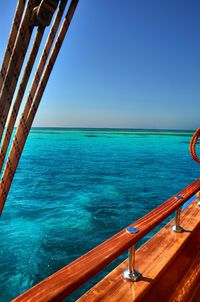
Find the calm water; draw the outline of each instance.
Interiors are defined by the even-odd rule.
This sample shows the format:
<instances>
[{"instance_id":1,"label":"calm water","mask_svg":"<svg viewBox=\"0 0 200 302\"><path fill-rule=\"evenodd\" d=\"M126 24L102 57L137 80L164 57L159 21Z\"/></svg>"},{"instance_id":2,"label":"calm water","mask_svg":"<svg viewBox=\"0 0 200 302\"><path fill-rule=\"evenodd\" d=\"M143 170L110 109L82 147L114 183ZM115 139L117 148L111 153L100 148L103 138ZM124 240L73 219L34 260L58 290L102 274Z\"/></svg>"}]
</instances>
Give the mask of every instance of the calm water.
<instances>
[{"instance_id":1,"label":"calm water","mask_svg":"<svg viewBox=\"0 0 200 302\"><path fill-rule=\"evenodd\" d=\"M200 167L189 156L188 148L191 132L183 131L153 131L97 130L33 129L28 140L15 177L4 212L0 221L0 301L5 302L18 295L123 228L149 211L177 192L200 176ZM74 301L76 296L74 296L65 301Z\"/></svg>"}]
</instances>

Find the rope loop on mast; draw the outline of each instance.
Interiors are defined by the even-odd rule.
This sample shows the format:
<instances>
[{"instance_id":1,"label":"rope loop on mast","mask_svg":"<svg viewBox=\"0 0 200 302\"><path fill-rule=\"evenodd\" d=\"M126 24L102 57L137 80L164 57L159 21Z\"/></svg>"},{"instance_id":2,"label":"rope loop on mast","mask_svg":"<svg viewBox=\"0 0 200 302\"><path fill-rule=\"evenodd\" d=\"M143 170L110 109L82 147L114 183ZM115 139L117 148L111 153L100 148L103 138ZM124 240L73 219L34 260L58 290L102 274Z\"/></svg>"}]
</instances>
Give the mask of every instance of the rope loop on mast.
<instances>
[{"instance_id":1,"label":"rope loop on mast","mask_svg":"<svg viewBox=\"0 0 200 302\"><path fill-rule=\"evenodd\" d=\"M45 27L50 25L53 15L58 6L59 0L42 0L39 6L35 7L33 11L35 19L34 21L36 26L41 26Z\"/></svg>"},{"instance_id":2,"label":"rope loop on mast","mask_svg":"<svg viewBox=\"0 0 200 302\"><path fill-rule=\"evenodd\" d=\"M190 141L190 153L193 159L198 163L200 163L200 157L199 159L196 153L196 148L197 142L200 136L200 129L199 127L193 135Z\"/></svg>"}]
</instances>

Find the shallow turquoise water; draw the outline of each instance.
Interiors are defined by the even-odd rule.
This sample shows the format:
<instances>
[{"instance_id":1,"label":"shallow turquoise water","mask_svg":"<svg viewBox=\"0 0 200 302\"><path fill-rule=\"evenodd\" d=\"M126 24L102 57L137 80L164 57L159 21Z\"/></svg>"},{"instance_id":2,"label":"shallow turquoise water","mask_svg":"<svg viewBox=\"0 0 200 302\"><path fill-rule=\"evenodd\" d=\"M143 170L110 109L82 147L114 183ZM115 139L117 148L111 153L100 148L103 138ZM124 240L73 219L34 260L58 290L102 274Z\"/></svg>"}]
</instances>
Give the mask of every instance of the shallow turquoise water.
<instances>
[{"instance_id":1,"label":"shallow turquoise water","mask_svg":"<svg viewBox=\"0 0 200 302\"><path fill-rule=\"evenodd\" d=\"M7 203L0 221L0 301L5 302L18 295L84 253L160 204L200 176L200 165L193 162L189 155L188 148L191 132L183 131L107 130L51 129L33 129L29 137L12 186ZM74 301L74 296L65 301Z\"/></svg>"}]
</instances>

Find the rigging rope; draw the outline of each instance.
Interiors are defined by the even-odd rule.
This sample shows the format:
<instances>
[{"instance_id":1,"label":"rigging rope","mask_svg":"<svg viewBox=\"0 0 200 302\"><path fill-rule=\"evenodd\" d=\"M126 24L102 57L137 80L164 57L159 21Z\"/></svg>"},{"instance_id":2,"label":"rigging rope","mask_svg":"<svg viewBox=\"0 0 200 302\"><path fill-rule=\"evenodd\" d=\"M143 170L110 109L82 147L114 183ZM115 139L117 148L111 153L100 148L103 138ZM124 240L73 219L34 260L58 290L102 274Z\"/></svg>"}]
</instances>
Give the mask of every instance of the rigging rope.
<instances>
[{"instance_id":1,"label":"rigging rope","mask_svg":"<svg viewBox=\"0 0 200 302\"><path fill-rule=\"evenodd\" d=\"M49 60L47 57L50 52L52 45L54 39L66 5L68 1L63 0L60 5L60 10L56 17L43 52L43 54L38 66L27 101L27 102L11 146L7 161L4 168L0 184L0 213L2 213L6 200L18 163L34 119L36 113L49 78L63 42L67 32L70 24L77 5L79 1L77 0L71 0L67 13L64 19L59 32L54 46L51 52ZM49 8L48 3L51 7L52 2L56 2L53 0L43 0L41 3L45 2ZM39 6L38 13L41 11L41 6Z\"/></svg>"},{"instance_id":2,"label":"rigging rope","mask_svg":"<svg viewBox=\"0 0 200 302\"><path fill-rule=\"evenodd\" d=\"M41 41L44 31L44 25L48 23L43 20L40 22L42 18L39 18L39 22L43 24L41 24L38 29L29 58L28 62L27 62L23 77L21 81L17 96L15 100L6 130L5 131L1 148L0 153L0 171L1 171L6 154L12 134L19 110L29 78L31 72L38 52ZM52 26L40 60L38 65L37 70L32 83L23 114L23 118L26 119L29 110L35 93L40 80L41 75L43 71L55 37L66 6L68 0L61 0L59 7ZM41 8L42 2L40 8L40 15L41 13Z\"/></svg>"},{"instance_id":3,"label":"rigging rope","mask_svg":"<svg viewBox=\"0 0 200 302\"><path fill-rule=\"evenodd\" d=\"M200 137L200 128L198 128L192 137L190 143L190 153L193 159L198 163L200 163L200 157L199 159L196 153L196 148L197 142Z\"/></svg>"},{"instance_id":4,"label":"rigging rope","mask_svg":"<svg viewBox=\"0 0 200 302\"><path fill-rule=\"evenodd\" d=\"M23 14L26 1L27 0L19 0L16 9L15 14L8 41L4 56L3 62L0 73L0 91L1 91L3 83L4 82L8 66L12 53L19 28L22 17Z\"/></svg>"},{"instance_id":5,"label":"rigging rope","mask_svg":"<svg viewBox=\"0 0 200 302\"><path fill-rule=\"evenodd\" d=\"M1 140L4 128L9 111L14 93L16 88L20 73L25 57L29 44L34 26L32 21L32 13L36 3L36 0L29 0L27 4L22 22L21 21L19 32L17 36L16 41L10 60L6 75L2 87L0 95L0 140Z\"/></svg>"},{"instance_id":6,"label":"rigging rope","mask_svg":"<svg viewBox=\"0 0 200 302\"><path fill-rule=\"evenodd\" d=\"M17 117L19 110L24 94L25 90L27 86L30 75L37 55L38 53L39 47L41 43L44 32L45 27L38 27L38 28L28 60L20 83L17 95L15 99L14 104L12 108L11 114L9 118L8 124L5 130L5 132L3 138L2 145L0 151L0 172L2 168L2 167L6 154L12 134Z\"/></svg>"},{"instance_id":7,"label":"rigging rope","mask_svg":"<svg viewBox=\"0 0 200 302\"><path fill-rule=\"evenodd\" d=\"M12 134L18 113L24 93L35 59L37 55L38 51L44 31L44 27L39 26L38 31L27 63L17 96L15 100L9 121L4 135L2 144L0 152L0 171L1 171L6 154ZM46 63L52 46L61 20L68 0L61 0L58 10L53 23L49 34L40 60L35 74L32 83L30 91L28 95L22 119L26 119L29 111L37 88L43 71Z\"/></svg>"},{"instance_id":8,"label":"rigging rope","mask_svg":"<svg viewBox=\"0 0 200 302\"><path fill-rule=\"evenodd\" d=\"M56 34L66 6L67 2L67 0L62 0L61 3L53 24L48 37L40 60L35 74L32 83L29 94L28 95L24 110L22 114L22 120L26 120L29 111L31 107L34 96L40 81L46 63L53 44Z\"/></svg>"}]
</instances>

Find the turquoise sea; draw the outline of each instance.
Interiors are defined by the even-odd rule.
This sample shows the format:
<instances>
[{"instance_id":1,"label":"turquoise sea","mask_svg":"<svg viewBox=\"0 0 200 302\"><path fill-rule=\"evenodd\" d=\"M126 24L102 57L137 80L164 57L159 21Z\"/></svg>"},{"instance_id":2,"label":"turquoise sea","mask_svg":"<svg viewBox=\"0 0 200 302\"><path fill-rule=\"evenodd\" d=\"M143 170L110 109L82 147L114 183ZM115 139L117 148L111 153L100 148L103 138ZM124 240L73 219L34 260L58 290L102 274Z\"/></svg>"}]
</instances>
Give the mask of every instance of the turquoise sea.
<instances>
[{"instance_id":1,"label":"turquoise sea","mask_svg":"<svg viewBox=\"0 0 200 302\"><path fill-rule=\"evenodd\" d=\"M101 129L71 129L33 128L30 134L22 157L2 216L0 220L0 302L6 302L45 278L131 223L179 191L200 176L200 165L196 164L190 157L188 147L192 132L188 131ZM65 301L74 301L81 291L80 290Z\"/></svg>"}]
</instances>

